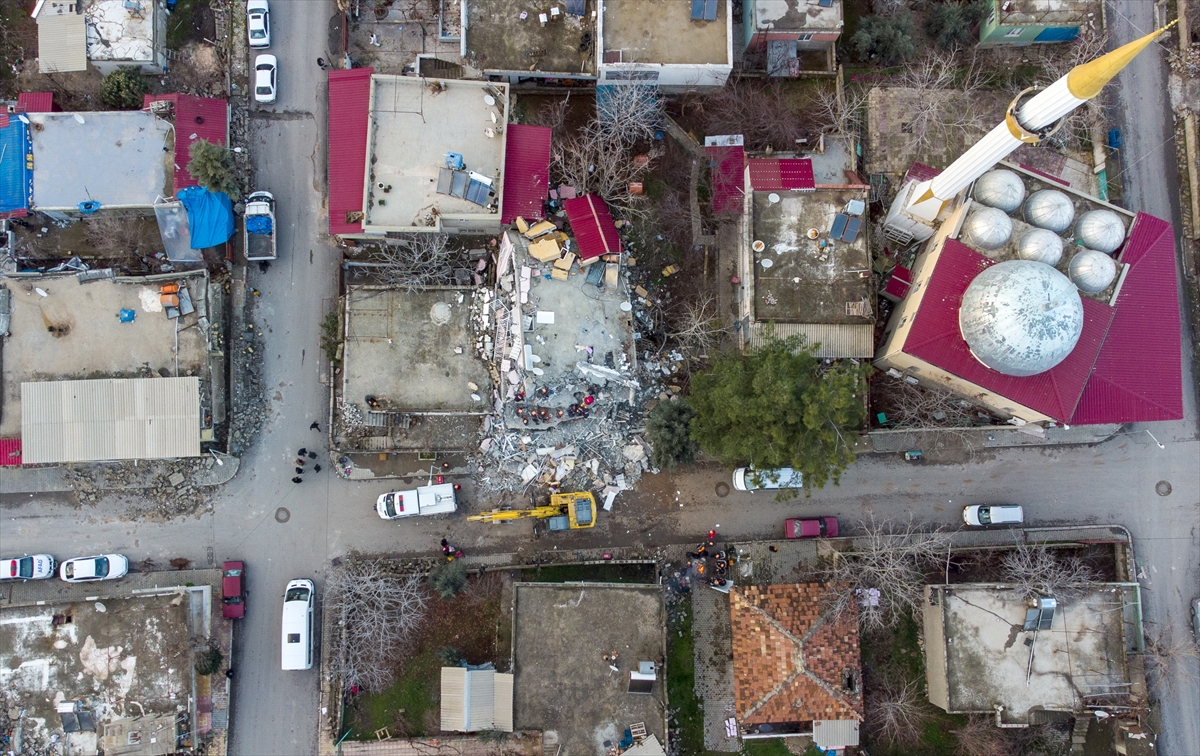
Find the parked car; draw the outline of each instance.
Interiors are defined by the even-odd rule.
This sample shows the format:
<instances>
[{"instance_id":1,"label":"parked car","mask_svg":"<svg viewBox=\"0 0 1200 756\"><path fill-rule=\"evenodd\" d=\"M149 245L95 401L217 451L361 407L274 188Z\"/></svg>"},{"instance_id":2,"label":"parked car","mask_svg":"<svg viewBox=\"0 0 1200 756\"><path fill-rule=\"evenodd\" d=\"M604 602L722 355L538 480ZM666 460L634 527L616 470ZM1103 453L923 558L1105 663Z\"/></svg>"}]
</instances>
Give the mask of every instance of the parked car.
<instances>
[{"instance_id":1,"label":"parked car","mask_svg":"<svg viewBox=\"0 0 1200 756\"><path fill-rule=\"evenodd\" d=\"M271 43L270 32L270 14L267 0L247 0L247 23L249 46L255 49L262 49L269 48Z\"/></svg>"},{"instance_id":2,"label":"parked car","mask_svg":"<svg viewBox=\"0 0 1200 756\"><path fill-rule=\"evenodd\" d=\"M735 489L741 491L747 491L759 489L771 489L798 488L802 487L802 474L790 468L760 470L744 467L733 470L733 484Z\"/></svg>"},{"instance_id":3,"label":"parked car","mask_svg":"<svg viewBox=\"0 0 1200 756\"><path fill-rule=\"evenodd\" d=\"M54 575L57 563L53 557L47 554L37 554L18 557L0 559L0 580L36 580L49 578Z\"/></svg>"},{"instance_id":4,"label":"parked car","mask_svg":"<svg viewBox=\"0 0 1200 756\"><path fill-rule=\"evenodd\" d=\"M240 561L227 561L223 563L222 602L223 617L227 619L235 619L245 617L245 600L244 563Z\"/></svg>"},{"instance_id":5,"label":"parked car","mask_svg":"<svg viewBox=\"0 0 1200 756\"><path fill-rule=\"evenodd\" d=\"M313 581L306 579L295 579L288 582L285 592L282 616L282 634L281 663L283 671L308 670L313 666L314 646L313 632L314 620L314 601L315 587Z\"/></svg>"},{"instance_id":6,"label":"parked car","mask_svg":"<svg viewBox=\"0 0 1200 756\"><path fill-rule=\"evenodd\" d=\"M1200 643L1200 598L1196 598L1191 601L1191 614L1194 632L1197 642Z\"/></svg>"},{"instance_id":7,"label":"parked car","mask_svg":"<svg viewBox=\"0 0 1200 756\"><path fill-rule=\"evenodd\" d=\"M107 554L69 559L64 561L59 568L59 576L64 581L74 583L117 579L125 576L129 569L129 561L125 556L117 554Z\"/></svg>"},{"instance_id":8,"label":"parked car","mask_svg":"<svg viewBox=\"0 0 1200 756\"><path fill-rule=\"evenodd\" d=\"M263 54L257 56L255 60L255 101L262 103L274 103L277 96L277 60L274 55Z\"/></svg>"},{"instance_id":9,"label":"parked car","mask_svg":"<svg viewBox=\"0 0 1200 756\"><path fill-rule=\"evenodd\" d=\"M804 538L836 538L839 533L839 525L837 517L819 517L817 518L800 518L786 519L784 525L785 537L789 539Z\"/></svg>"},{"instance_id":10,"label":"parked car","mask_svg":"<svg viewBox=\"0 0 1200 756\"><path fill-rule=\"evenodd\" d=\"M1010 524L1019 524L1024 521L1023 512L1023 507L1016 505L973 505L964 507L963 518L966 525L975 526Z\"/></svg>"}]
</instances>

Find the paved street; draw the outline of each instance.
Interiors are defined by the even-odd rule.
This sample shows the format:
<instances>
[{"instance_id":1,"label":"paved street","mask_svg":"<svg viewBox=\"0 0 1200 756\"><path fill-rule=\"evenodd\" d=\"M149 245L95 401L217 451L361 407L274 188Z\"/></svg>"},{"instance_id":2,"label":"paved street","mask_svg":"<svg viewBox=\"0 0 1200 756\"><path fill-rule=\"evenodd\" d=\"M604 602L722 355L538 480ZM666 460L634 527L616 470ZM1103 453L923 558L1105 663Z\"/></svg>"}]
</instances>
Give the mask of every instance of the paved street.
<instances>
[{"instance_id":1,"label":"paved street","mask_svg":"<svg viewBox=\"0 0 1200 756\"><path fill-rule=\"evenodd\" d=\"M280 258L265 274L253 269L250 283L262 291L256 321L267 329L265 376L270 411L263 435L243 460L241 473L214 500L212 514L168 523L123 521L121 502L111 500L94 509L76 510L58 497L0 497L0 544L5 552L46 551L62 556L116 550L136 561L150 556L159 564L183 556L203 567L227 559L247 560L250 596L236 651L231 753L247 756L313 754L318 718L318 671L283 673L279 664L279 622L283 585L293 577L314 577L320 593L328 560L352 551L431 553L445 534L475 553L688 542L717 524L724 538L778 537L784 516L833 513L850 525L866 516L907 517L957 527L961 504L1002 501L1024 504L1032 524L1120 523L1132 530L1143 579L1147 623L1169 623L1176 634L1188 633L1187 600L1200 593L1200 451L1194 395L1186 394L1187 421L1149 427L1166 448L1161 450L1140 427L1094 448L1000 450L981 454L968 464L912 466L895 457L867 457L846 473L841 485L783 505L764 494L714 493L729 472L706 468L683 475L645 476L640 493L622 495L593 531L530 540L528 522L496 527L463 522L463 512L449 518L384 523L373 512L374 499L388 483L342 481L327 470L293 486L291 461L299 447L320 448L324 436L308 429L314 419L324 424L329 393L320 376L318 327L324 301L335 296L339 254L325 242L324 178L325 88L315 57L325 55L329 6L323 3L278 3L273 6L273 51L280 59L280 100L253 117L251 144L261 187L279 199ZM1125 128L1129 204L1175 220L1173 188L1162 179L1173 175L1161 61L1143 55L1122 77L1123 108L1140 122ZM1174 756L1200 755L1200 691L1193 682L1164 703L1162 753ZM1135 35L1121 21L1130 17L1140 29L1152 28L1149 2L1124 0L1109 17L1115 42ZM1166 480L1173 486L1169 497L1155 494L1155 483Z\"/></svg>"}]
</instances>

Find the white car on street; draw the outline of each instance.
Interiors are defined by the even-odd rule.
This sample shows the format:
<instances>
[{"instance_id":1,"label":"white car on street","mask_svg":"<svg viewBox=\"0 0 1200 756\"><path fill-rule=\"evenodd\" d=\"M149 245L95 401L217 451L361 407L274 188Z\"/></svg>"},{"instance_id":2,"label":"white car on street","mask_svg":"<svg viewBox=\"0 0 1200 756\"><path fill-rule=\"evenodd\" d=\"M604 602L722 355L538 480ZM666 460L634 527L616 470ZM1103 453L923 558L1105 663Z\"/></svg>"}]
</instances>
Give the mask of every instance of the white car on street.
<instances>
[{"instance_id":1,"label":"white car on street","mask_svg":"<svg viewBox=\"0 0 1200 756\"><path fill-rule=\"evenodd\" d=\"M744 467L739 467L733 471L733 485L736 490L743 491L751 491L759 489L775 490L780 489L798 489L802 487L802 474L791 468L768 469L762 470Z\"/></svg>"},{"instance_id":2,"label":"white car on street","mask_svg":"<svg viewBox=\"0 0 1200 756\"><path fill-rule=\"evenodd\" d=\"M255 89L254 96L256 101L262 103L274 103L277 95L277 60L274 55L263 54L257 56L255 62Z\"/></svg>"},{"instance_id":3,"label":"white car on street","mask_svg":"<svg viewBox=\"0 0 1200 756\"><path fill-rule=\"evenodd\" d=\"M271 42L270 29L270 14L267 0L247 0L247 18L248 40L249 46L254 49L264 49L270 47Z\"/></svg>"},{"instance_id":4,"label":"white car on street","mask_svg":"<svg viewBox=\"0 0 1200 756\"><path fill-rule=\"evenodd\" d=\"M963 518L966 525L973 526L1012 524L1019 524L1024 521L1023 508L1019 505L973 505L964 507Z\"/></svg>"},{"instance_id":5,"label":"white car on street","mask_svg":"<svg viewBox=\"0 0 1200 756\"><path fill-rule=\"evenodd\" d=\"M117 554L101 555L75 558L64 561L59 568L59 575L62 580L71 583L118 579L125 576L129 569L129 561L125 556Z\"/></svg>"},{"instance_id":6,"label":"white car on street","mask_svg":"<svg viewBox=\"0 0 1200 756\"><path fill-rule=\"evenodd\" d=\"M0 559L0 580L36 580L49 578L53 576L57 565L56 560L49 554L36 554L19 557Z\"/></svg>"}]
</instances>

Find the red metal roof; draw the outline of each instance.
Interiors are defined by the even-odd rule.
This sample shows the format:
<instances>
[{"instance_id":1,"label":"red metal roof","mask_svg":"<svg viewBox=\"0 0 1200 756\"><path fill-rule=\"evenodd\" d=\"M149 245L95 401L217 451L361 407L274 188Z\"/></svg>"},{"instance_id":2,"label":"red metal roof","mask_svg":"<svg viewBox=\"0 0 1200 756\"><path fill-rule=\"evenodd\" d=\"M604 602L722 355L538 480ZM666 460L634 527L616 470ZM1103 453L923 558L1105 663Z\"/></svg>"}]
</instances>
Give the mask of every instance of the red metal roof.
<instances>
[{"instance_id":1,"label":"red metal roof","mask_svg":"<svg viewBox=\"0 0 1200 756\"><path fill-rule=\"evenodd\" d=\"M1135 218L1125 247L1117 259L1129 266L1116 301L1116 315L1077 408L1070 422L1074 424L1094 424L1174 420L1184 417L1182 393L1181 325L1173 228L1168 222L1140 212Z\"/></svg>"},{"instance_id":2,"label":"red metal roof","mask_svg":"<svg viewBox=\"0 0 1200 756\"><path fill-rule=\"evenodd\" d=\"M906 184L912 181L923 181L930 180L941 174L941 171L924 164L917 162L913 162L906 174L902 183Z\"/></svg>"},{"instance_id":3,"label":"red metal roof","mask_svg":"<svg viewBox=\"0 0 1200 756\"><path fill-rule=\"evenodd\" d=\"M710 157L710 163L712 190L712 212L716 214L729 213L742 213L743 207L745 172L745 152L742 146L709 146L704 149Z\"/></svg>"},{"instance_id":4,"label":"red metal roof","mask_svg":"<svg viewBox=\"0 0 1200 756\"><path fill-rule=\"evenodd\" d=\"M1077 346L1065 360L1050 370L1037 375L1025 377L1008 376L986 367L973 356L959 329L959 311L963 295L969 283L984 269L995 263L952 238L945 242L903 349L907 353L986 389L1062 422L1067 422L1074 413L1116 312L1114 308L1092 299L1083 297L1084 324Z\"/></svg>"},{"instance_id":5,"label":"red metal roof","mask_svg":"<svg viewBox=\"0 0 1200 756\"><path fill-rule=\"evenodd\" d=\"M52 92L24 92L18 94L17 105L17 110L28 113L33 113L52 112L54 108Z\"/></svg>"},{"instance_id":6,"label":"red metal roof","mask_svg":"<svg viewBox=\"0 0 1200 756\"><path fill-rule=\"evenodd\" d=\"M153 101L169 101L175 104L175 117L174 188L176 192L184 188L197 185L197 181L187 172L187 165L190 160L190 146L194 141L203 139L214 144L226 145L228 141L228 104L225 99L205 98L182 94L167 94L163 95L146 95L144 99L144 109L148 109Z\"/></svg>"},{"instance_id":7,"label":"red metal roof","mask_svg":"<svg viewBox=\"0 0 1200 756\"><path fill-rule=\"evenodd\" d=\"M621 249L621 242L606 202L599 195L589 194L579 198L564 201L564 207L578 246L581 259L586 260L608 253L619 253Z\"/></svg>"},{"instance_id":8,"label":"red metal roof","mask_svg":"<svg viewBox=\"0 0 1200 756\"><path fill-rule=\"evenodd\" d=\"M504 179L501 206L501 223L510 223L519 216L528 220L545 218L544 208L548 193L551 132L550 127L514 124L508 127L505 150Z\"/></svg>"},{"instance_id":9,"label":"red metal roof","mask_svg":"<svg viewBox=\"0 0 1200 756\"><path fill-rule=\"evenodd\" d=\"M815 189L815 182L811 158L756 158L748 160L751 188L756 191L798 190L811 191Z\"/></svg>"},{"instance_id":10,"label":"red metal roof","mask_svg":"<svg viewBox=\"0 0 1200 756\"><path fill-rule=\"evenodd\" d=\"M20 438L10 438L8 439L0 439L0 467L19 466L22 464L22 443Z\"/></svg>"},{"instance_id":11,"label":"red metal roof","mask_svg":"<svg viewBox=\"0 0 1200 756\"><path fill-rule=\"evenodd\" d=\"M329 134L328 157L329 226L331 235L362 233L362 221L347 222L346 212L362 212L363 206L369 111L370 83L373 68L342 69L328 72L328 130Z\"/></svg>"}]
</instances>

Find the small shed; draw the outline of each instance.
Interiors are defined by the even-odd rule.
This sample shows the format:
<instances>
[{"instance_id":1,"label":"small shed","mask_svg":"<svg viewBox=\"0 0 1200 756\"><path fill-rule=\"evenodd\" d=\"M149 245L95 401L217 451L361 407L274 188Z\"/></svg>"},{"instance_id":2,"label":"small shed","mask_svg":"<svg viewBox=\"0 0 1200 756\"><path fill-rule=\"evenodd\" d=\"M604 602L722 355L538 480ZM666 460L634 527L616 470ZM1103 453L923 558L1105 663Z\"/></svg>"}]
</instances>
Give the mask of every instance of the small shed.
<instances>
[{"instance_id":1,"label":"small shed","mask_svg":"<svg viewBox=\"0 0 1200 756\"><path fill-rule=\"evenodd\" d=\"M492 730L507 732L513 732L513 674L500 673L487 669L469 669L461 667L441 667L441 730L446 731L471 732Z\"/></svg>"},{"instance_id":2,"label":"small shed","mask_svg":"<svg viewBox=\"0 0 1200 756\"><path fill-rule=\"evenodd\" d=\"M622 250L621 243L614 220L604 199L595 194L589 194L582 197L564 201L564 208L578 244L580 258L585 261L607 254L619 254Z\"/></svg>"}]
</instances>

